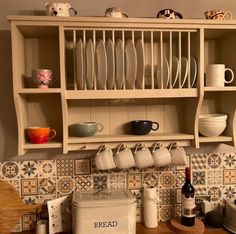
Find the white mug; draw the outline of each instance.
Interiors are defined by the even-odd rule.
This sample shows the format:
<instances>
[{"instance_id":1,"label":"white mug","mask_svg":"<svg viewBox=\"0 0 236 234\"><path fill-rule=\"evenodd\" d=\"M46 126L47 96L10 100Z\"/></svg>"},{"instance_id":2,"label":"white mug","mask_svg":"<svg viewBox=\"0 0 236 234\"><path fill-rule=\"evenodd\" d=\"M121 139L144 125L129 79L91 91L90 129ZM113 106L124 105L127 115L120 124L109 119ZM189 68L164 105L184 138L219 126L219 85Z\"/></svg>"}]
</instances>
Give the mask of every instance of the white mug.
<instances>
[{"instance_id":1,"label":"white mug","mask_svg":"<svg viewBox=\"0 0 236 234\"><path fill-rule=\"evenodd\" d=\"M171 142L170 148L171 160L171 164L174 166L182 166L187 165L187 158L186 153L183 147L180 147L178 143L177 142L173 142L172 144Z\"/></svg>"},{"instance_id":2,"label":"white mug","mask_svg":"<svg viewBox=\"0 0 236 234\"><path fill-rule=\"evenodd\" d=\"M149 167L154 165L154 164L153 160L152 155L149 149L145 147L146 146L142 143L140 143L136 146L134 154L134 158L136 166L136 167L140 168L144 168Z\"/></svg>"},{"instance_id":3,"label":"white mug","mask_svg":"<svg viewBox=\"0 0 236 234\"><path fill-rule=\"evenodd\" d=\"M119 145L118 149L115 155L114 156L114 160L117 167L121 169L127 169L135 166L135 163L133 155L131 149L127 148L127 146L126 144L123 144Z\"/></svg>"},{"instance_id":4,"label":"white mug","mask_svg":"<svg viewBox=\"0 0 236 234\"><path fill-rule=\"evenodd\" d=\"M112 150L105 145L104 144L100 146L98 151L95 157L95 164L97 168L97 169L102 170L107 170L111 169L116 168L116 166L113 158L113 154Z\"/></svg>"},{"instance_id":5,"label":"white mug","mask_svg":"<svg viewBox=\"0 0 236 234\"><path fill-rule=\"evenodd\" d=\"M234 79L234 72L229 68L225 68L225 65L223 64L211 64L206 67L206 86L219 87L224 87L225 85L225 83L231 83ZM225 78L225 74L227 71L229 72L231 77L230 80L226 80Z\"/></svg>"},{"instance_id":6,"label":"white mug","mask_svg":"<svg viewBox=\"0 0 236 234\"><path fill-rule=\"evenodd\" d=\"M168 149L161 144L162 143L156 142L152 151L152 155L155 167L163 167L167 166L171 164L171 155Z\"/></svg>"}]
</instances>

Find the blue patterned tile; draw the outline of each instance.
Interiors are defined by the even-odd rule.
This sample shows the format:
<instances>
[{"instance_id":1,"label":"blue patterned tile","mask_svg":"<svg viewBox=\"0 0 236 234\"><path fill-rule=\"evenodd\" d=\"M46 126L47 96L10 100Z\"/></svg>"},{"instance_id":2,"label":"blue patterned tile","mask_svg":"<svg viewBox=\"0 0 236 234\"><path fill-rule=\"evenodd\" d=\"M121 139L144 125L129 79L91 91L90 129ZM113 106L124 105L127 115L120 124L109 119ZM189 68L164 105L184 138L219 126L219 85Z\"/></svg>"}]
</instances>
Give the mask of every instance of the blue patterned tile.
<instances>
[{"instance_id":1,"label":"blue patterned tile","mask_svg":"<svg viewBox=\"0 0 236 234\"><path fill-rule=\"evenodd\" d=\"M68 176L64 176L66 177L58 177L57 180L57 193L60 194L70 194L74 189L74 182L72 178Z\"/></svg>"},{"instance_id":2,"label":"blue patterned tile","mask_svg":"<svg viewBox=\"0 0 236 234\"><path fill-rule=\"evenodd\" d=\"M172 205L163 205L165 206L160 206L160 212L159 210L160 217L160 221L164 221L163 222L170 220L173 216L175 212L174 210L174 206Z\"/></svg>"},{"instance_id":3,"label":"blue patterned tile","mask_svg":"<svg viewBox=\"0 0 236 234\"><path fill-rule=\"evenodd\" d=\"M106 175L95 175L97 176L93 176L93 189L97 190L106 189L108 188L108 176Z\"/></svg>"},{"instance_id":4,"label":"blue patterned tile","mask_svg":"<svg viewBox=\"0 0 236 234\"><path fill-rule=\"evenodd\" d=\"M207 155L205 154L192 154L190 155L191 161L191 167L193 171L196 170L204 170L208 167L206 166L207 164Z\"/></svg>"},{"instance_id":5,"label":"blue patterned tile","mask_svg":"<svg viewBox=\"0 0 236 234\"><path fill-rule=\"evenodd\" d=\"M19 166L19 162L14 162L8 161L10 162L6 162L2 163L1 168L1 176L2 174L1 178L6 179L18 179L20 178L19 174L20 174Z\"/></svg>"},{"instance_id":6,"label":"blue patterned tile","mask_svg":"<svg viewBox=\"0 0 236 234\"><path fill-rule=\"evenodd\" d=\"M192 182L194 186L197 185L206 185L206 172L204 171L193 171L192 174Z\"/></svg>"},{"instance_id":7,"label":"blue patterned tile","mask_svg":"<svg viewBox=\"0 0 236 234\"><path fill-rule=\"evenodd\" d=\"M223 194L222 195L222 191L221 187L213 186L215 187L210 187L208 190L208 195L212 196L211 197L211 201L213 202L217 202L221 200L219 199L221 199Z\"/></svg>"},{"instance_id":8,"label":"blue patterned tile","mask_svg":"<svg viewBox=\"0 0 236 234\"><path fill-rule=\"evenodd\" d=\"M38 176L38 162L36 161L24 161L20 163L20 172L21 178L34 178Z\"/></svg>"},{"instance_id":9,"label":"blue patterned tile","mask_svg":"<svg viewBox=\"0 0 236 234\"><path fill-rule=\"evenodd\" d=\"M209 154L207 158L207 168L210 169L220 169L222 166L222 161L221 156L220 154L212 153L214 154Z\"/></svg>"},{"instance_id":10,"label":"blue patterned tile","mask_svg":"<svg viewBox=\"0 0 236 234\"><path fill-rule=\"evenodd\" d=\"M109 189L117 189L126 188L127 184L126 186L126 174L110 174L108 175L109 185Z\"/></svg>"},{"instance_id":11,"label":"blue patterned tile","mask_svg":"<svg viewBox=\"0 0 236 234\"><path fill-rule=\"evenodd\" d=\"M159 175L158 171L157 173L151 172L153 173L143 173L143 186L151 186L158 187L159 181Z\"/></svg>"},{"instance_id":12,"label":"blue patterned tile","mask_svg":"<svg viewBox=\"0 0 236 234\"><path fill-rule=\"evenodd\" d=\"M75 191L83 191L92 190L93 187L92 182L92 176L90 175L79 175L81 176L76 176L73 178L75 183Z\"/></svg>"},{"instance_id":13,"label":"blue patterned tile","mask_svg":"<svg viewBox=\"0 0 236 234\"><path fill-rule=\"evenodd\" d=\"M236 154L234 153L227 153L223 154L223 167L227 169L232 169L236 168Z\"/></svg>"},{"instance_id":14,"label":"blue patterned tile","mask_svg":"<svg viewBox=\"0 0 236 234\"><path fill-rule=\"evenodd\" d=\"M58 160L56 161L57 167L57 176L73 176L74 172L74 163L73 159L64 159L66 160L62 159L64 160Z\"/></svg>"},{"instance_id":15,"label":"blue patterned tile","mask_svg":"<svg viewBox=\"0 0 236 234\"><path fill-rule=\"evenodd\" d=\"M207 170L207 184L210 186L214 185L217 186L223 185L221 184L223 183L222 176L223 178L222 174L222 170Z\"/></svg>"},{"instance_id":16,"label":"blue patterned tile","mask_svg":"<svg viewBox=\"0 0 236 234\"><path fill-rule=\"evenodd\" d=\"M42 160L41 162L41 159L38 163L38 176L42 178L54 177L57 176L56 170L57 172L57 167L56 160Z\"/></svg>"},{"instance_id":17,"label":"blue patterned tile","mask_svg":"<svg viewBox=\"0 0 236 234\"><path fill-rule=\"evenodd\" d=\"M236 198L236 186L234 185L230 185L228 186L223 186L223 199L227 199Z\"/></svg>"}]
</instances>

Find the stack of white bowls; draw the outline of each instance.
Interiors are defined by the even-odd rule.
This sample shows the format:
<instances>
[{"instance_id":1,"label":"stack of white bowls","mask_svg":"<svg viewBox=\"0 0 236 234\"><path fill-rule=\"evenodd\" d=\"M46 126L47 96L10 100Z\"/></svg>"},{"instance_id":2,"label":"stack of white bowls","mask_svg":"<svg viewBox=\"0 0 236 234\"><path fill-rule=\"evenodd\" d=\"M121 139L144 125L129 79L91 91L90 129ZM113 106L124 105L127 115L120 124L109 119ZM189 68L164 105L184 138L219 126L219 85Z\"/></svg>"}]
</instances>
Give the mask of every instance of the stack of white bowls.
<instances>
[{"instance_id":1,"label":"stack of white bowls","mask_svg":"<svg viewBox=\"0 0 236 234\"><path fill-rule=\"evenodd\" d=\"M227 125L226 120L227 122L227 115L223 114L208 114L204 115L200 115L199 118L199 131L203 136L210 137L215 137L221 135L225 129Z\"/></svg>"}]
</instances>

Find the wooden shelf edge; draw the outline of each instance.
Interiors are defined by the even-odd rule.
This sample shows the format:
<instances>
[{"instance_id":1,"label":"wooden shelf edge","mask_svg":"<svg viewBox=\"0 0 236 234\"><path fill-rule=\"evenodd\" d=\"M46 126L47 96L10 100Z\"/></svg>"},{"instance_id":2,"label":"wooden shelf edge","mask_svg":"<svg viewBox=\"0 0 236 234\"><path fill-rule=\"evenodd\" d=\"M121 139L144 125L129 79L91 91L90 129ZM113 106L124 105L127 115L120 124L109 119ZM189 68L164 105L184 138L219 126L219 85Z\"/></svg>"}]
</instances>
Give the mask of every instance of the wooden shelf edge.
<instances>
[{"instance_id":1,"label":"wooden shelf edge","mask_svg":"<svg viewBox=\"0 0 236 234\"><path fill-rule=\"evenodd\" d=\"M225 136L211 137L205 137L201 136L200 138L199 136L199 142L201 143L216 142L229 142L233 141L233 138L229 136Z\"/></svg>"},{"instance_id":2,"label":"wooden shelf edge","mask_svg":"<svg viewBox=\"0 0 236 234\"><path fill-rule=\"evenodd\" d=\"M48 143L39 144L25 143L23 146L23 147L25 150L28 149L42 149L57 148L62 148L63 144L60 142L52 142Z\"/></svg>"},{"instance_id":3,"label":"wooden shelf edge","mask_svg":"<svg viewBox=\"0 0 236 234\"><path fill-rule=\"evenodd\" d=\"M19 89L18 92L20 94L38 94L53 93L61 93L62 89L58 88L50 88L46 89L32 88L22 88L24 89Z\"/></svg>"},{"instance_id":4,"label":"wooden shelf edge","mask_svg":"<svg viewBox=\"0 0 236 234\"><path fill-rule=\"evenodd\" d=\"M225 86L227 87L204 87L204 91L207 92L216 92L223 91L221 92L230 91L228 92L232 91L236 91L236 86L227 86L229 87Z\"/></svg>"},{"instance_id":5,"label":"wooden shelf edge","mask_svg":"<svg viewBox=\"0 0 236 234\"><path fill-rule=\"evenodd\" d=\"M118 99L137 98L135 99L142 98L177 98L194 97L198 97L198 89L196 88L189 89L185 88L181 89L143 89L137 90L139 89L133 90L75 90L69 90L65 91L65 98L68 99Z\"/></svg>"},{"instance_id":6,"label":"wooden shelf edge","mask_svg":"<svg viewBox=\"0 0 236 234\"><path fill-rule=\"evenodd\" d=\"M194 139L194 135L181 133L172 133L174 134L168 133L170 134L159 134L139 135L130 135L126 134L122 135L97 135L89 137L69 137L68 139L68 143L87 143L106 142L118 142L123 141L127 142L132 141L157 141L161 140L166 141L185 140L192 140Z\"/></svg>"}]
</instances>

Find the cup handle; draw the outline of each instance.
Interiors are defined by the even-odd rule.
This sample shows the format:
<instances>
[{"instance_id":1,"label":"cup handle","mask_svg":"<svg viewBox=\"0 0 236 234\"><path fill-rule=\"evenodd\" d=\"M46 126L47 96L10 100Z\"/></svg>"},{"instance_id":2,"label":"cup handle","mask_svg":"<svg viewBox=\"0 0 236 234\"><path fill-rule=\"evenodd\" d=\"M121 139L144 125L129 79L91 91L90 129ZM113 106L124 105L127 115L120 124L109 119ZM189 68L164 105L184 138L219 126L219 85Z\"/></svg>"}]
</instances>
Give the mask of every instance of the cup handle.
<instances>
[{"instance_id":1,"label":"cup handle","mask_svg":"<svg viewBox=\"0 0 236 234\"><path fill-rule=\"evenodd\" d=\"M136 146L134 154L135 152L135 155L140 147L142 148L146 148L145 147L144 143L140 143Z\"/></svg>"},{"instance_id":2,"label":"cup handle","mask_svg":"<svg viewBox=\"0 0 236 234\"><path fill-rule=\"evenodd\" d=\"M125 149L127 148L127 145L123 143L121 144L120 144L117 150L117 153L115 154L118 154L122 148Z\"/></svg>"},{"instance_id":3,"label":"cup handle","mask_svg":"<svg viewBox=\"0 0 236 234\"><path fill-rule=\"evenodd\" d=\"M156 127L154 128L152 127L152 130L155 131L159 129L159 124L156 122L152 122L152 125L155 124L156 124Z\"/></svg>"},{"instance_id":4,"label":"cup handle","mask_svg":"<svg viewBox=\"0 0 236 234\"><path fill-rule=\"evenodd\" d=\"M230 12L225 12L225 16L228 15L229 16L229 20L232 19L232 13Z\"/></svg>"},{"instance_id":5,"label":"cup handle","mask_svg":"<svg viewBox=\"0 0 236 234\"><path fill-rule=\"evenodd\" d=\"M179 146L178 142L171 142L169 148L170 151L173 147L178 148Z\"/></svg>"},{"instance_id":6,"label":"cup handle","mask_svg":"<svg viewBox=\"0 0 236 234\"><path fill-rule=\"evenodd\" d=\"M97 123L97 132L101 132L103 129L103 125L101 123Z\"/></svg>"},{"instance_id":7,"label":"cup handle","mask_svg":"<svg viewBox=\"0 0 236 234\"><path fill-rule=\"evenodd\" d=\"M49 135L52 134L49 138L49 140L52 140L56 135L56 130L54 129L50 129Z\"/></svg>"},{"instance_id":8,"label":"cup handle","mask_svg":"<svg viewBox=\"0 0 236 234\"><path fill-rule=\"evenodd\" d=\"M227 68L225 68L225 72L228 71L231 73L231 79L230 80L226 80L226 78L224 82L227 83L231 83L234 79L234 74L232 70L233 69Z\"/></svg>"},{"instance_id":9,"label":"cup handle","mask_svg":"<svg viewBox=\"0 0 236 234\"><path fill-rule=\"evenodd\" d=\"M155 148L162 148L163 145L159 142L156 142L154 145L152 152L153 152L157 149Z\"/></svg>"},{"instance_id":10,"label":"cup handle","mask_svg":"<svg viewBox=\"0 0 236 234\"><path fill-rule=\"evenodd\" d=\"M106 145L104 144L100 146L98 151L97 154L98 155L101 151L101 150L106 148Z\"/></svg>"}]
</instances>

